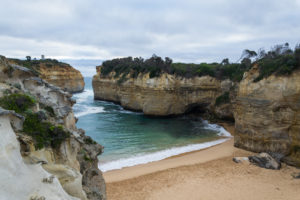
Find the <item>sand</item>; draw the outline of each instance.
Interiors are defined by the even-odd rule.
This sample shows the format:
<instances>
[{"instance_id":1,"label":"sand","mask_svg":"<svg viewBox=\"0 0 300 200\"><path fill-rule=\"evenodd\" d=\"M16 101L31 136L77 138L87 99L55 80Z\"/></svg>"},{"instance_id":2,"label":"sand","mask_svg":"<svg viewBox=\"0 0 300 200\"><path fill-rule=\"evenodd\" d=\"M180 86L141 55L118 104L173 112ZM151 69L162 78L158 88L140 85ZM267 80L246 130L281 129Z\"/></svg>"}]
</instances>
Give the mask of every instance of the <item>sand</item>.
<instances>
[{"instance_id":1,"label":"sand","mask_svg":"<svg viewBox=\"0 0 300 200\"><path fill-rule=\"evenodd\" d=\"M140 200L144 199L155 200L215 200L219 199L226 200L232 199L247 200L257 199L272 200L300 200L300 179L294 179L291 174L300 172L300 170L283 164L282 170L269 170L248 164L238 164L233 162L232 158L236 156L245 156L252 155L253 153L238 149L233 147L233 138L228 141L213 147L198 151L184 154L159 161L104 173L104 177L107 183L107 192L108 200ZM232 127L225 127L231 132L233 132Z\"/></svg>"}]
</instances>

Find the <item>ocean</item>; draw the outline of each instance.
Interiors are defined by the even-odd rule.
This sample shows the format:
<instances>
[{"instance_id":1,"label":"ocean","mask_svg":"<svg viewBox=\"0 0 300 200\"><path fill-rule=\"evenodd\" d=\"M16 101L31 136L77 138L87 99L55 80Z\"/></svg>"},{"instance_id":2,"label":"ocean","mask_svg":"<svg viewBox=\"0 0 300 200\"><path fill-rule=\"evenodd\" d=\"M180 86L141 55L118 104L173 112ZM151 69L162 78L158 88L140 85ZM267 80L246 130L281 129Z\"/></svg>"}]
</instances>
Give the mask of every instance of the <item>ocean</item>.
<instances>
[{"instance_id":1,"label":"ocean","mask_svg":"<svg viewBox=\"0 0 300 200\"><path fill-rule=\"evenodd\" d=\"M85 130L87 135L91 137L100 144L104 146L104 152L99 157L99 167L103 172L107 171L160 160L176 155L209 147L226 141L230 135L224 128L215 124L210 124L206 121L196 117L183 116L168 118L158 118L146 116L139 112L134 112L125 110L119 105L110 102L94 100L93 96L92 81L92 77L85 77L85 90L81 93L74 94L73 98L77 100L74 106L75 117L78 117L77 127Z\"/></svg>"}]
</instances>

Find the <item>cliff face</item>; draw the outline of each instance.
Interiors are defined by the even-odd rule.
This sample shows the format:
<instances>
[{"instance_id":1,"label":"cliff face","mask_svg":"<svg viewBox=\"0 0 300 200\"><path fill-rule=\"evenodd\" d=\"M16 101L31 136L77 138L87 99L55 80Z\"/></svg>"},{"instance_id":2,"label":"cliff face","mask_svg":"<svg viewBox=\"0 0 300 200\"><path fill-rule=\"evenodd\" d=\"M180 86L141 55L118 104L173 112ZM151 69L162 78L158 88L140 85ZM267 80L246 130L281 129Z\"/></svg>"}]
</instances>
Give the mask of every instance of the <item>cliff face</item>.
<instances>
[{"instance_id":1,"label":"cliff face","mask_svg":"<svg viewBox=\"0 0 300 200\"><path fill-rule=\"evenodd\" d=\"M101 66L96 69L98 73L93 78L94 99L113 101L119 103L124 107L130 109L141 111L148 115L164 116L182 114L196 107L200 107L205 108L215 102L216 97L222 93L222 82L209 76L189 78L176 77L176 76L165 73L158 77L153 78L149 78L149 74L141 74L136 78L130 78L129 74L126 78L114 78L114 72L104 78L101 75Z\"/></svg>"},{"instance_id":2,"label":"cliff face","mask_svg":"<svg viewBox=\"0 0 300 200\"><path fill-rule=\"evenodd\" d=\"M273 75L258 82L252 82L259 74L257 66L255 66L248 72L244 74L244 78L240 84L238 89L234 111L236 132L235 133L235 146L252 151L259 152L267 151L280 153L285 156L284 159L287 163L300 166L300 71L294 71L290 76L275 76Z\"/></svg>"},{"instance_id":3,"label":"cliff face","mask_svg":"<svg viewBox=\"0 0 300 200\"><path fill-rule=\"evenodd\" d=\"M66 64L54 65L40 64L39 71L41 75L40 77L44 80L63 89L64 89L69 92L74 93L83 91L85 83L82 74L77 70L69 65Z\"/></svg>"},{"instance_id":4,"label":"cliff face","mask_svg":"<svg viewBox=\"0 0 300 200\"><path fill-rule=\"evenodd\" d=\"M9 199L22 199L25 197L28 199L68 199L97 200L106 199L104 179L101 172L98 168L98 161L97 156L102 153L102 146L96 143L90 138L84 135L84 131L76 128L76 122L72 108L73 102L70 94L44 81L32 73L32 71L24 67L10 64L6 58L0 56L0 97L2 100L0 108L0 115L1 135L5 135L0 145L1 152L4 152L5 158L0 160L0 171L6 171L0 174L0 195L7 195ZM34 104L23 113L18 114L13 111L9 111L1 108L1 106L7 106L3 102L4 97L15 96L13 95L29 96L34 98ZM32 129L35 131L33 135L27 134L24 128L27 118L30 119L26 122L36 121L36 126ZM20 98L16 100L16 105L22 107L26 99ZM41 142L48 144L38 148L37 142ZM45 128L52 133L45 138ZM20 184L20 189L16 190L16 183ZM66 137L62 133L68 133ZM61 141L59 144L54 141ZM9 183L6 179L12 180ZM31 116L37 116L37 119Z\"/></svg>"},{"instance_id":5,"label":"cliff face","mask_svg":"<svg viewBox=\"0 0 300 200\"><path fill-rule=\"evenodd\" d=\"M49 83L50 83L58 87L71 93L74 93L83 91L85 85L83 77L81 73L77 70L68 64L50 60L49 61L45 60L43 61L33 61L29 62L30 67L38 72L40 77L41 78ZM18 60L13 59L9 60L10 65L11 64L16 64L21 65L20 61Z\"/></svg>"}]
</instances>

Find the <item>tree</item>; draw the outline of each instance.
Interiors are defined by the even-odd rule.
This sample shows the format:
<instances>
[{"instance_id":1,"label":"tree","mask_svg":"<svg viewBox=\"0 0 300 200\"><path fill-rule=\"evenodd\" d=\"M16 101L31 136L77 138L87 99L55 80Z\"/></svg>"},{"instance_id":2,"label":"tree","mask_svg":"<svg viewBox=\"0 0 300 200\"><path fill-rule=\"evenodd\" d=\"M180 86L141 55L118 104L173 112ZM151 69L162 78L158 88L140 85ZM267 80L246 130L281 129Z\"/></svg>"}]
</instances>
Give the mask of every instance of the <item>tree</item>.
<instances>
[{"instance_id":1,"label":"tree","mask_svg":"<svg viewBox=\"0 0 300 200\"><path fill-rule=\"evenodd\" d=\"M31 60L31 56L26 56L26 60L30 62Z\"/></svg>"},{"instance_id":2,"label":"tree","mask_svg":"<svg viewBox=\"0 0 300 200\"><path fill-rule=\"evenodd\" d=\"M222 60L221 65L228 65L229 64L229 60L230 59L226 58Z\"/></svg>"},{"instance_id":3,"label":"tree","mask_svg":"<svg viewBox=\"0 0 300 200\"><path fill-rule=\"evenodd\" d=\"M244 58L247 58L251 59L252 57L256 57L257 55L258 54L254 51L247 49L245 49L242 54L240 60Z\"/></svg>"}]
</instances>

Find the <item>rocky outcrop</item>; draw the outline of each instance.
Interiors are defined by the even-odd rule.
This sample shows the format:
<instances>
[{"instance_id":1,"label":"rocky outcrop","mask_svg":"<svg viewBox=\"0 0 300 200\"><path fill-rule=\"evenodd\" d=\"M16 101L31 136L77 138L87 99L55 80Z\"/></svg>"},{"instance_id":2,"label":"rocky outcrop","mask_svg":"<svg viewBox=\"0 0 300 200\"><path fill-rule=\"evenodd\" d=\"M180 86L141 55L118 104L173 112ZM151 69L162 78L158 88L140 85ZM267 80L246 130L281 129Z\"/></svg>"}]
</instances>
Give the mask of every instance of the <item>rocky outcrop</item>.
<instances>
[{"instance_id":1,"label":"rocky outcrop","mask_svg":"<svg viewBox=\"0 0 300 200\"><path fill-rule=\"evenodd\" d=\"M38 72L40 78L41 78L49 83L61 88L62 89L71 93L74 93L83 91L85 85L83 77L80 71L77 70L68 64L56 61L57 60L42 60L38 61L31 61L30 63L30 67ZM8 62L13 66L17 64L21 65L19 60L12 59Z\"/></svg>"},{"instance_id":2,"label":"rocky outcrop","mask_svg":"<svg viewBox=\"0 0 300 200\"><path fill-rule=\"evenodd\" d=\"M204 109L214 104L216 98L224 92L222 88L223 85L221 80L208 76L189 78L180 77L164 73L157 77L153 78L149 78L149 74L144 74L140 73L137 78L131 78L129 74L125 77L119 76L119 78L115 78L115 73L114 72L104 77L101 76L101 67L97 67L97 74L93 78L94 99L105 100L116 102L128 109L141 111L147 115L163 116L183 114L197 107Z\"/></svg>"},{"instance_id":3,"label":"rocky outcrop","mask_svg":"<svg viewBox=\"0 0 300 200\"><path fill-rule=\"evenodd\" d=\"M257 66L254 66L250 71L245 73L242 81L240 82L234 107L235 127L235 146L255 152L275 152L284 155L283 160L288 163L293 165L300 166L300 71L298 70L294 71L291 75L285 76L278 76L272 75L257 82L252 81L260 74Z\"/></svg>"},{"instance_id":4,"label":"rocky outcrop","mask_svg":"<svg viewBox=\"0 0 300 200\"><path fill-rule=\"evenodd\" d=\"M4 160L0 158L0 171L6 171L0 174L0 178L4 177L1 183L0 191L1 195L11 193L8 199L24 199L24 194L29 199L66 199L99 200L106 199L105 186L101 171L97 168L98 161L97 156L102 153L102 146L98 144L84 134L84 131L76 129L76 120L71 106L75 103L71 98L70 93L62 91L61 89L46 82L37 76L30 70L21 66L13 65L9 64L6 58L0 56L0 98L10 94L24 94L32 96L35 100L34 106L27 110L28 113L38 113L43 122L53 124L53 126L61 127L70 134L67 138L62 141L60 145L49 145L42 148L37 148L35 139L23 131L23 121L27 118L27 114L17 114L14 112L0 109L1 127L5 134L9 134L0 147L7 155L13 152L13 155L6 156ZM13 182L17 182L20 186L18 190L15 190L16 186ZM8 126L11 122L12 128ZM5 174L11 178L6 178ZM11 139L6 141L7 137ZM10 179L12 182L6 182ZM11 163L8 167L7 163ZM20 174L20 177L15 175Z\"/></svg>"},{"instance_id":5,"label":"rocky outcrop","mask_svg":"<svg viewBox=\"0 0 300 200\"><path fill-rule=\"evenodd\" d=\"M259 166L260 167L268 169L279 170L281 167L281 163L279 162L270 155L267 153L261 153L259 154L254 156L250 156L248 157L249 161L255 165Z\"/></svg>"}]
</instances>

